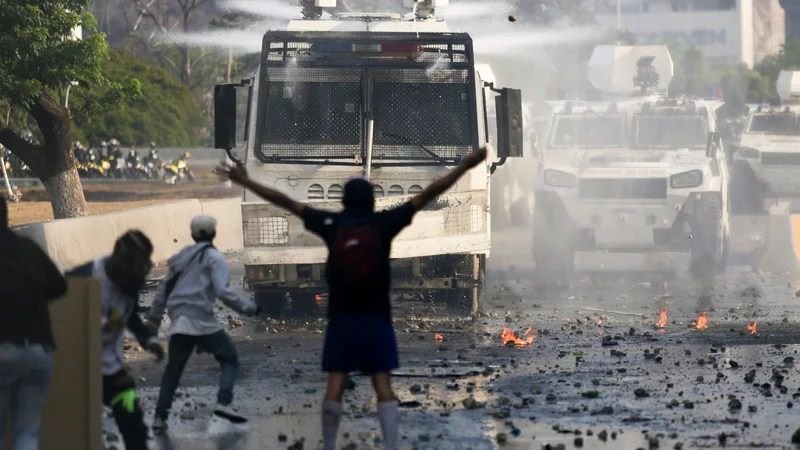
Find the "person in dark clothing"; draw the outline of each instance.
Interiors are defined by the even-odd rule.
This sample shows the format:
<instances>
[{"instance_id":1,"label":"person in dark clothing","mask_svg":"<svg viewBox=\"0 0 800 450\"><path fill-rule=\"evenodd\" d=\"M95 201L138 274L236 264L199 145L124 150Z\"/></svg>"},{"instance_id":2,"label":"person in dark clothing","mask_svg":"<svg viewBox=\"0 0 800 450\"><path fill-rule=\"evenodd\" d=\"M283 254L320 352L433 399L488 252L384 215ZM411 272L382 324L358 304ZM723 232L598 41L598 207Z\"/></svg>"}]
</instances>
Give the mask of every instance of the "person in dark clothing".
<instances>
[{"instance_id":1,"label":"person in dark clothing","mask_svg":"<svg viewBox=\"0 0 800 450\"><path fill-rule=\"evenodd\" d=\"M37 450L39 446L38 438L42 411L46 400L53 374L53 355L55 345L48 304L64 295L67 290L67 282L50 258L33 241L19 236L9 229L6 199L0 197L0 272L0 448L5 440L6 424L10 415L13 427L15 448L19 450Z\"/></svg>"},{"instance_id":2,"label":"person in dark clothing","mask_svg":"<svg viewBox=\"0 0 800 450\"><path fill-rule=\"evenodd\" d=\"M391 275L389 261L392 240L402 229L410 224L415 213L437 196L445 192L465 173L486 159L486 148L481 148L464 158L461 164L445 176L434 181L422 192L406 203L385 211L375 212L373 188L370 182L360 177L346 182L343 199L344 210L339 213L318 210L299 202L276 190L259 184L250 179L244 166L218 167L217 173L250 190L265 199L303 218L306 229L320 236L330 251L326 267L326 277L329 288L329 323L323 348L322 369L329 374L322 416L324 450L334 449L342 412L342 398L349 372L358 370L371 375L378 399L378 411L387 450L397 449L399 415L397 402L392 392L390 372L399 367L398 355L389 299Z\"/></svg>"},{"instance_id":3,"label":"person in dark clothing","mask_svg":"<svg viewBox=\"0 0 800 450\"><path fill-rule=\"evenodd\" d=\"M135 382L124 368L123 343L125 327L134 334L141 346L154 354L159 362L164 358L164 351L157 338L145 324L136 312L139 293L152 266L151 258L153 247L149 239L141 231L131 230L117 240L111 256L103 257L74 269L68 275L94 277L100 282L102 291L102 332L103 403L112 409L115 420L122 435L126 450L147 450L148 428L144 423L142 410L136 397Z\"/></svg>"}]
</instances>

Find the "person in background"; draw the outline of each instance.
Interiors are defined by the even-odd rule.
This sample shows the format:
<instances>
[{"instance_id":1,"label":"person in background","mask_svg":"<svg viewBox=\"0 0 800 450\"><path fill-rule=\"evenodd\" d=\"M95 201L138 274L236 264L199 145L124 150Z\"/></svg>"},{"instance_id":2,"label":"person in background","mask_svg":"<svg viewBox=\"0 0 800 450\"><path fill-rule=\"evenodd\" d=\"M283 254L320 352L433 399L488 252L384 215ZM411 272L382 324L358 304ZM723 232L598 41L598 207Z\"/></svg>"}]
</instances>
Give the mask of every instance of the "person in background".
<instances>
[{"instance_id":1,"label":"person in background","mask_svg":"<svg viewBox=\"0 0 800 450\"><path fill-rule=\"evenodd\" d=\"M164 358L164 352L156 337L137 314L139 293L152 266L151 258L153 247L149 239L139 230L130 230L116 241L112 255L100 258L70 271L69 276L83 276L96 278L101 283L102 301L102 345L103 403L111 408L125 445L125 450L147 450L148 429L144 423L142 410L136 397L135 382L125 369L123 353L124 332L126 328L135 335L141 346L155 355L159 362Z\"/></svg>"},{"instance_id":2,"label":"person in background","mask_svg":"<svg viewBox=\"0 0 800 450\"><path fill-rule=\"evenodd\" d=\"M349 372L357 370L370 375L378 398L378 411L386 449L396 450L398 445L399 410L391 385L391 371L399 367L396 339L392 321L389 295L391 278L389 260L392 239L404 228L410 224L414 215L433 199L447 190L465 173L486 159L486 148L481 148L463 159L460 165L445 176L434 181L422 192L406 203L386 211L375 212L373 188L368 180L361 178L352 179L345 184L343 200L344 210L339 213L318 210L299 202L276 190L259 184L250 179L245 168L240 165L235 168L219 167L216 172L267 200L303 218L306 229L322 237L330 251L326 267L326 277L329 287L329 323L323 348L322 369L328 373L328 384L323 404L322 421L324 450L334 450L342 411L342 398Z\"/></svg>"},{"instance_id":3,"label":"person in background","mask_svg":"<svg viewBox=\"0 0 800 450\"><path fill-rule=\"evenodd\" d=\"M9 228L6 199L0 195L0 273L0 449L5 441L6 425L10 416L16 450L38 450L41 416L53 375L55 345L48 304L64 295L67 290L67 281L52 261L33 241L19 236Z\"/></svg>"},{"instance_id":4,"label":"person in background","mask_svg":"<svg viewBox=\"0 0 800 450\"><path fill-rule=\"evenodd\" d=\"M243 416L232 409L233 391L238 372L239 362L235 346L218 321L213 307L217 298L233 310L248 315L258 314L258 308L254 303L244 300L230 288L230 274L225 256L212 245L216 234L216 220L209 216L198 216L191 221L191 234L196 243L186 247L168 261L169 272L159 287L151 307L149 320L151 327L157 328L161 323L164 312L168 308L171 321L169 347L169 360L163 376L153 426L156 431L167 430L167 418L184 369L195 348L214 355L221 367L218 402L213 414L236 423L243 423L247 421Z\"/></svg>"}]
</instances>

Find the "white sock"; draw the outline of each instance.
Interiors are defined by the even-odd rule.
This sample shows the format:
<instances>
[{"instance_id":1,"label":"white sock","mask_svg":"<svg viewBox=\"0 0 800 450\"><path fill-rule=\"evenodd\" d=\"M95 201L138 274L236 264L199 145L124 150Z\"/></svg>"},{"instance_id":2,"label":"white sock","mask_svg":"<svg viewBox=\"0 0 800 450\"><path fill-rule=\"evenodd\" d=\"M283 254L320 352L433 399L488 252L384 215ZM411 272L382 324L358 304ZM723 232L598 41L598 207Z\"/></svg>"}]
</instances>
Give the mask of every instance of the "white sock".
<instances>
[{"instance_id":1,"label":"white sock","mask_svg":"<svg viewBox=\"0 0 800 450\"><path fill-rule=\"evenodd\" d=\"M322 410L322 424L323 432L324 450L335 450L335 445L337 437L339 425L342 413L342 403L324 400Z\"/></svg>"},{"instance_id":2,"label":"white sock","mask_svg":"<svg viewBox=\"0 0 800 450\"><path fill-rule=\"evenodd\" d=\"M390 401L386 402L378 402L378 414L381 424L386 450L397 450L398 446L399 411L398 409L398 401Z\"/></svg>"}]
</instances>

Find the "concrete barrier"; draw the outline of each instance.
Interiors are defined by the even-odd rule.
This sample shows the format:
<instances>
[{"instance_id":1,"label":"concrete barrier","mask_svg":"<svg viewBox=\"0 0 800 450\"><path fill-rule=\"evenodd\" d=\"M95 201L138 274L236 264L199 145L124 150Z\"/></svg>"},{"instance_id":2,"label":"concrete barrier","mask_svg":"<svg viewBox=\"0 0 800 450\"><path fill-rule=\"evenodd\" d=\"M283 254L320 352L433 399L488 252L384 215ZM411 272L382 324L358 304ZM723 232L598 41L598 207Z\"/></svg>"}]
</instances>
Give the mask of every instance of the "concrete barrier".
<instances>
[{"instance_id":1,"label":"concrete barrier","mask_svg":"<svg viewBox=\"0 0 800 450\"><path fill-rule=\"evenodd\" d=\"M40 434L40 450L102 450L102 412L101 325L101 311L100 286L96 281L84 279L69 279L69 291L65 297L50 304L51 317L56 345L54 375L43 413ZM10 424L0 423L7 431L4 448L11 450L15 449Z\"/></svg>"},{"instance_id":2,"label":"concrete barrier","mask_svg":"<svg viewBox=\"0 0 800 450\"><path fill-rule=\"evenodd\" d=\"M229 199L201 202L202 214L214 217L217 221L217 236L215 240L215 245L221 252L237 251L243 248L243 228L241 202L241 198L238 197Z\"/></svg>"},{"instance_id":3,"label":"concrete barrier","mask_svg":"<svg viewBox=\"0 0 800 450\"><path fill-rule=\"evenodd\" d=\"M190 232L190 223L192 218L204 213L199 200L186 200L101 215L51 221L25 225L15 228L16 232L32 239L43 248L62 270L66 270L111 252L114 243L126 230L139 229L149 237L154 246L153 260L157 262L166 260L184 246L193 243ZM241 224L238 231L241 236Z\"/></svg>"}]
</instances>

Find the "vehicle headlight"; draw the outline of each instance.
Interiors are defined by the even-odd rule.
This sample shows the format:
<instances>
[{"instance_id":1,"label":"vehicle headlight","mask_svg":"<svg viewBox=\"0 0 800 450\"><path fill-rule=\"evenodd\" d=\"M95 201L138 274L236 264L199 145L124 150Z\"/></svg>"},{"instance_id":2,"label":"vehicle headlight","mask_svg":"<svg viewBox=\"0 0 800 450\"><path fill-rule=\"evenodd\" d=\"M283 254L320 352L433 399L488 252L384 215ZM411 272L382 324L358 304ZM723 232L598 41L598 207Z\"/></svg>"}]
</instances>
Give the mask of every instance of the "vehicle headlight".
<instances>
[{"instance_id":1,"label":"vehicle headlight","mask_svg":"<svg viewBox=\"0 0 800 450\"><path fill-rule=\"evenodd\" d=\"M550 186L557 187L563 187L570 188L576 186L576 177L573 175L565 172L549 169L544 171L544 179L546 184Z\"/></svg>"},{"instance_id":2,"label":"vehicle headlight","mask_svg":"<svg viewBox=\"0 0 800 450\"><path fill-rule=\"evenodd\" d=\"M759 159L760 157L760 152L757 150L750 148L742 147L738 149L737 154L744 158L753 159Z\"/></svg>"},{"instance_id":3,"label":"vehicle headlight","mask_svg":"<svg viewBox=\"0 0 800 450\"><path fill-rule=\"evenodd\" d=\"M683 188L690 188L700 186L703 181L703 174L701 170L692 170L671 176L670 181L671 187L676 189Z\"/></svg>"}]
</instances>

